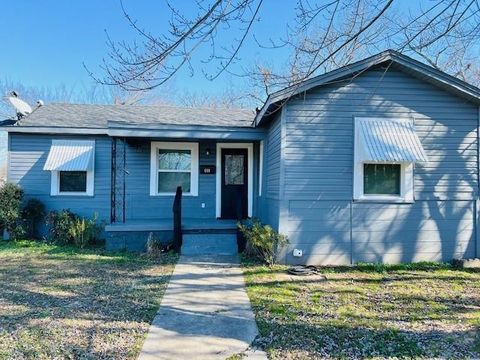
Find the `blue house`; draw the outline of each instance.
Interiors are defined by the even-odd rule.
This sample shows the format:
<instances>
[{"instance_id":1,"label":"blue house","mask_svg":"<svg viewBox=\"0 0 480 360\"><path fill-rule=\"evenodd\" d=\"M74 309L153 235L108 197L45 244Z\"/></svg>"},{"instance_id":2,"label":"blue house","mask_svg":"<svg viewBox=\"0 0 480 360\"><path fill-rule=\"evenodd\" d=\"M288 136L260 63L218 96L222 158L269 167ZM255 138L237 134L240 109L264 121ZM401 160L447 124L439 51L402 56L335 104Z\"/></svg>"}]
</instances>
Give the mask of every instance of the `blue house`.
<instances>
[{"instance_id":1,"label":"blue house","mask_svg":"<svg viewBox=\"0 0 480 360\"><path fill-rule=\"evenodd\" d=\"M234 230L237 219L255 217L289 237L289 244L283 251L282 258L286 263L351 264L358 262L377 262L448 261L454 258L468 258L480 255L479 212L479 155L480 89L394 51L387 51L272 94L257 113L250 111L150 106L51 104L40 107L14 125L5 127L9 134L8 181L21 184L27 196L38 198L50 209L68 208L87 217L96 212L106 223L107 248L143 249L149 231L166 237L172 231L172 204L177 186L182 186L182 227L185 233L220 233Z\"/></svg>"}]
</instances>

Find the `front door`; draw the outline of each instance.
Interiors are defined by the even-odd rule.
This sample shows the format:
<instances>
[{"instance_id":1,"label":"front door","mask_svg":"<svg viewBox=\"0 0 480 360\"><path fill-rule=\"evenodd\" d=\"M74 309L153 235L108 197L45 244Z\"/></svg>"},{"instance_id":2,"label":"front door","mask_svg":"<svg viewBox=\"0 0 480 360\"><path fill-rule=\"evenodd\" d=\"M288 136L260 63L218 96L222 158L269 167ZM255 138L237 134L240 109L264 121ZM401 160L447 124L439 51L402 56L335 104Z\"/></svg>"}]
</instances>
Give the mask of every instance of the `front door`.
<instances>
[{"instance_id":1,"label":"front door","mask_svg":"<svg viewBox=\"0 0 480 360\"><path fill-rule=\"evenodd\" d=\"M221 167L222 171L221 176L221 219L243 219L247 218L248 212L248 153L247 149L227 148L221 149Z\"/></svg>"}]
</instances>

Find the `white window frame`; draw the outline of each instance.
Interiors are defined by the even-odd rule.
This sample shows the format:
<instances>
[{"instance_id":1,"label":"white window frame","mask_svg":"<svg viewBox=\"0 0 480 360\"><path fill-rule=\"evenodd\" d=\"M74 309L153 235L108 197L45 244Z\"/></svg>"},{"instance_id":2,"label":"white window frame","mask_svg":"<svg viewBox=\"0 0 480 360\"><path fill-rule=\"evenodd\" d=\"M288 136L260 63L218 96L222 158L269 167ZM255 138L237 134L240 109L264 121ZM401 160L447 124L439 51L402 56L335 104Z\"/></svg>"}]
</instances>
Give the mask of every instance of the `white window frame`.
<instances>
[{"instance_id":1,"label":"white window frame","mask_svg":"<svg viewBox=\"0 0 480 360\"><path fill-rule=\"evenodd\" d=\"M253 143L217 143L216 148L216 217L219 218L221 217L221 202L222 166L222 162L221 149L225 148L240 149L247 149L247 154L248 162L247 166L248 172L248 184L247 188L248 196L248 211L247 216L252 218L253 214Z\"/></svg>"},{"instance_id":2,"label":"white window frame","mask_svg":"<svg viewBox=\"0 0 480 360\"><path fill-rule=\"evenodd\" d=\"M172 150L190 150L191 152L190 184L190 192L183 192L182 195L189 196L198 196L199 163L199 147L198 143L190 142L151 142L150 171L150 196L174 196L176 192L158 192L158 174L159 170L158 165L158 153L159 149Z\"/></svg>"},{"instance_id":3,"label":"white window frame","mask_svg":"<svg viewBox=\"0 0 480 360\"><path fill-rule=\"evenodd\" d=\"M353 198L357 201L380 201L400 203L410 203L414 202L414 164L410 162L380 162L364 161L365 157L360 142L359 126L357 124L358 120L373 119L380 119L378 118L373 118L355 117L354 142L354 157L353 180ZM378 194L364 194L364 164L397 164L401 165L400 182L400 195ZM397 121L405 122L405 119L400 119ZM388 120L393 121L389 117Z\"/></svg>"},{"instance_id":4,"label":"white window frame","mask_svg":"<svg viewBox=\"0 0 480 360\"><path fill-rule=\"evenodd\" d=\"M51 196L94 196L94 170L89 170L91 171L86 171L87 175L86 192L60 192L60 172L70 172L68 171L51 171Z\"/></svg>"}]
</instances>

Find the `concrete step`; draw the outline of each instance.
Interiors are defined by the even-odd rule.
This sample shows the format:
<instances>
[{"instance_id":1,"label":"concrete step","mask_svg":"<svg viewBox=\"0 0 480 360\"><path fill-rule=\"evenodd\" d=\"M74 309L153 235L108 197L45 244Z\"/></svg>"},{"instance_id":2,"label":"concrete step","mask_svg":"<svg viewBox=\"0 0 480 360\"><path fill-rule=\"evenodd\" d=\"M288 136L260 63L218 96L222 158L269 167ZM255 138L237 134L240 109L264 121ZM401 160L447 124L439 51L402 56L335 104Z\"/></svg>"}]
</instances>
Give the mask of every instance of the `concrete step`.
<instances>
[{"instance_id":1,"label":"concrete step","mask_svg":"<svg viewBox=\"0 0 480 360\"><path fill-rule=\"evenodd\" d=\"M181 255L234 255L238 253L237 240L236 234L228 233L191 233L183 235L183 244L181 250Z\"/></svg>"}]
</instances>

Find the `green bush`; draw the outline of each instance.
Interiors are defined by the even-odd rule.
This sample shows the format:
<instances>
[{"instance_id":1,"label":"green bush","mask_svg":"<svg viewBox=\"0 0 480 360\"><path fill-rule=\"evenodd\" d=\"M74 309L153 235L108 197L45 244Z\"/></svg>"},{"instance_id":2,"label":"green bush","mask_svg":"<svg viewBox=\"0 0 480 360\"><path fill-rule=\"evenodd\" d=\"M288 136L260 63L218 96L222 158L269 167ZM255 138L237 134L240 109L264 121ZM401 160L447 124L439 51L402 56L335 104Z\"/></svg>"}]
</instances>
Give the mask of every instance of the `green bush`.
<instances>
[{"instance_id":1,"label":"green bush","mask_svg":"<svg viewBox=\"0 0 480 360\"><path fill-rule=\"evenodd\" d=\"M288 242L287 237L277 232L269 226L261 224L258 220L254 219L251 224L247 225L243 224L238 224L239 231L242 233L246 240L246 245L244 253L247 257L253 258L264 262L270 266L276 263L278 253L284 245L285 246Z\"/></svg>"},{"instance_id":2,"label":"green bush","mask_svg":"<svg viewBox=\"0 0 480 360\"><path fill-rule=\"evenodd\" d=\"M96 213L92 219L86 219L75 214L68 209L66 209L59 211L52 211L47 214L46 222L49 227L49 239L58 244L72 244L82 248L94 242L100 234L103 228L103 224L97 224L97 217Z\"/></svg>"},{"instance_id":3,"label":"green bush","mask_svg":"<svg viewBox=\"0 0 480 360\"><path fill-rule=\"evenodd\" d=\"M64 209L59 211L51 211L47 214L46 219L46 223L49 228L49 232L48 236L49 240L58 244L69 244L73 243L73 239L71 235L70 230L72 228L75 220L79 217L68 209Z\"/></svg>"},{"instance_id":4,"label":"green bush","mask_svg":"<svg viewBox=\"0 0 480 360\"><path fill-rule=\"evenodd\" d=\"M16 239L20 238L25 234L21 223L22 218L21 215L21 206L24 194L22 189L18 185L7 183L0 186L0 229L4 229L8 231L12 239Z\"/></svg>"},{"instance_id":5,"label":"green bush","mask_svg":"<svg viewBox=\"0 0 480 360\"><path fill-rule=\"evenodd\" d=\"M38 238L37 230L37 226L42 219L45 215L45 207L43 203L37 199L31 199L30 198L23 209L22 214L23 219L27 225L28 235L33 238Z\"/></svg>"},{"instance_id":6,"label":"green bush","mask_svg":"<svg viewBox=\"0 0 480 360\"><path fill-rule=\"evenodd\" d=\"M93 244L100 234L102 232L103 226L97 224L97 215L95 214L93 218L89 219L77 217L74 221L70 229L70 234L73 240L73 244L83 249L85 246Z\"/></svg>"}]
</instances>

